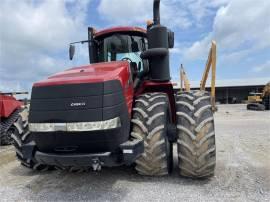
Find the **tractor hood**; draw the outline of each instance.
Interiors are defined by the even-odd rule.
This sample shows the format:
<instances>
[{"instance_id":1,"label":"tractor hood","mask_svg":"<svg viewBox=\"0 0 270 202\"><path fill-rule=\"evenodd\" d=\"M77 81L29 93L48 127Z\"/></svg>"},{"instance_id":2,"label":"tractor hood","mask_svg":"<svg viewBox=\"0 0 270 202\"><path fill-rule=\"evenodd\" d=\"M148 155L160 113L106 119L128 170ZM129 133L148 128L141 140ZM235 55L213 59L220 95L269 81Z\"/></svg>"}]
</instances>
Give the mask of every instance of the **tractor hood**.
<instances>
[{"instance_id":1,"label":"tractor hood","mask_svg":"<svg viewBox=\"0 0 270 202\"><path fill-rule=\"evenodd\" d=\"M115 62L111 62L99 63L93 64L79 67L75 67L59 73L53 75L42 81L34 83L34 87L41 86L61 85L68 84L92 83L106 82L104 81L115 80L120 80L122 87L128 81L130 73L129 72L129 63L126 61L113 61Z\"/></svg>"}]
</instances>

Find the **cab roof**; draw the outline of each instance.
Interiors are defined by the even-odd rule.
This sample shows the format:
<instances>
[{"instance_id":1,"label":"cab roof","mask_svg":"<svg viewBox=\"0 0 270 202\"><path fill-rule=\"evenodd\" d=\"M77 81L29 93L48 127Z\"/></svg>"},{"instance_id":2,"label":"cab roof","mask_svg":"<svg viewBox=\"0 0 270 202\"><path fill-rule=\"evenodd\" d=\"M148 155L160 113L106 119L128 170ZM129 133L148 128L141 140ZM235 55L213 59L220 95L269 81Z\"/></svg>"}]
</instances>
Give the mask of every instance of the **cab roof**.
<instances>
[{"instance_id":1,"label":"cab roof","mask_svg":"<svg viewBox=\"0 0 270 202\"><path fill-rule=\"evenodd\" d=\"M96 32L94 36L95 37L99 37L111 34L111 33L128 32L133 32L137 33L146 37L146 30L140 27L136 27L126 26L124 27L114 27L106 29L101 30Z\"/></svg>"}]
</instances>

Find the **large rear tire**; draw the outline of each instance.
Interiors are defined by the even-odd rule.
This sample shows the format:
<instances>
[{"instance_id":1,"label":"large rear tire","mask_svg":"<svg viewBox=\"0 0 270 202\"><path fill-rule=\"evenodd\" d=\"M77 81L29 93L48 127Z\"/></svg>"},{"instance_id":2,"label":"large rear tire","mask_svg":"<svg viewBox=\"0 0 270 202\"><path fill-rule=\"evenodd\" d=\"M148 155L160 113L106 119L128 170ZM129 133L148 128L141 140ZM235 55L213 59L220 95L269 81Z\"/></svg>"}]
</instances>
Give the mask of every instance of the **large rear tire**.
<instances>
[{"instance_id":1,"label":"large rear tire","mask_svg":"<svg viewBox=\"0 0 270 202\"><path fill-rule=\"evenodd\" d=\"M157 176L167 175L171 171L172 165L172 146L167 137L167 127L170 120L170 113L168 101L166 94L160 93L147 93L138 97L135 101L135 105L133 109L132 128L131 137L138 139L144 139L144 152L136 161L136 169L140 175Z\"/></svg>"},{"instance_id":2,"label":"large rear tire","mask_svg":"<svg viewBox=\"0 0 270 202\"><path fill-rule=\"evenodd\" d=\"M208 92L202 91L193 91L191 92L185 92L178 94L176 99L177 109L177 130L178 138L177 142L178 152L178 164L180 171L180 175L187 177L196 178L203 178L213 176L214 174L216 159L215 134L214 127L214 121L213 112L211 108L211 102L210 97Z\"/></svg>"}]
</instances>

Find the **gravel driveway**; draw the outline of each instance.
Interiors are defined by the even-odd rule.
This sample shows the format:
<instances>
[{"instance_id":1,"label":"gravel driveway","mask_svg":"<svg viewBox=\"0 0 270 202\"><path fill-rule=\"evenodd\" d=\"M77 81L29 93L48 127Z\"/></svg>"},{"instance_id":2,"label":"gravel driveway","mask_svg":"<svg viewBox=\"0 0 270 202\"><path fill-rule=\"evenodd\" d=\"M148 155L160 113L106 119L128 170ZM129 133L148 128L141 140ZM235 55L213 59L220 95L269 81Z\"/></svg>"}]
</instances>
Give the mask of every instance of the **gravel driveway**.
<instances>
[{"instance_id":1,"label":"gravel driveway","mask_svg":"<svg viewBox=\"0 0 270 202\"><path fill-rule=\"evenodd\" d=\"M216 136L217 146L217 160L216 175L208 180L193 180L179 177L177 171L176 167L171 175L163 177L147 177L139 176L133 169L128 167L112 168L105 168L100 172L96 173L94 172L74 174L61 171L48 171L43 173L31 171L19 165L14 156L14 152L12 147L0 147L0 201L23 201L21 200L72 201L84 200L91 201L183 201L270 201L270 112L263 112L247 111L244 105L220 105L219 110L215 115ZM174 163L178 159L174 157Z\"/></svg>"}]
</instances>

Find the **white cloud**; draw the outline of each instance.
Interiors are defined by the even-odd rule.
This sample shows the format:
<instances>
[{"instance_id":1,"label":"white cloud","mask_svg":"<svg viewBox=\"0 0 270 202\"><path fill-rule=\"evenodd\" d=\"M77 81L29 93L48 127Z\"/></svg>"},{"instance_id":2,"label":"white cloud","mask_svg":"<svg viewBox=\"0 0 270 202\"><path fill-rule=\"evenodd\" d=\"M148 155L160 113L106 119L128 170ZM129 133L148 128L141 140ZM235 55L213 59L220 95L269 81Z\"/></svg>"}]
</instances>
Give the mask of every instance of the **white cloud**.
<instances>
[{"instance_id":1,"label":"white cloud","mask_svg":"<svg viewBox=\"0 0 270 202\"><path fill-rule=\"evenodd\" d=\"M266 0L257 1L251 0L234 0L229 3L226 7L222 7L217 13L214 23L214 37L216 37L224 47L235 48L239 48L246 43L250 46L254 46L260 48L270 46L270 21L266 19L270 19L270 15L269 11L270 7L270 1Z\"/></svg>"},{"instance_id":2,"label":"white cloud","mask_svg":"<svg viewBox=\"0 0 270 202\"><path fill-rule=\"evenodd\" d=\"M176 18L180 13L184 13L182 15L186 18L177 20L185 20L187 21L189 26L183 28L188 28L192 26L192 25L197 27L201 26L202 22L205 18L210 16L211 14L215 14L216 9L220 7L221 6L225 5L231 0L206 0L208 1L202 0L165 0L164 3L169 5L171 17L171 19Z\"/></svg>"},{"instance_id":3,"label":"white cloud","mask_svg":"<svg viewBox=\"0 0 270 202\"><path fill-rule=\"evenodd\" d=\"M187 59L195 59L198 57L205 57L211 41L213 39L217 40L218 48L223 56L228 56L232 55L243 54L243 52L247 52L250 54L257 51L270 47L270 19L270 15L269 11L270 7L270 1L266 0L257 1L251 0L234 0L229 2L226 6L222 6L218 11L215 17L213 25L213 30L206 36L202 40L194 42L191 47L187 49L184 55Z\"/></svg>"},{"instance_id":4,"label":"white cloud","mask_svg":"<svg viewBox=\"0 0 270 202\"><path fill-rule=\"evenodd\" d=\"M69 42L80 39L85 39L88 33L81 31L86 29L84 22L89 0L74 1L76 0L58 1L47 0L43 1L33 1L27 0L23 1L5 0L0 3L0 40L1 44L0 67L0 82L1 88L12 82L17 85L9 85L8 91L12 90L16 90L19 85L21 90L29 90L31 83L60 70L68 65L68 57L63 57L64 54L67 54L67 46Z\"/></svg>"},{"instance_id":5,"label":"white cloud","mask_svg":"<svg viewBox=\"0 0 270 202\"><path fill-rule=\"evenodd\" d=\"M228 3L230 1L228 0L207 0L209 1L201 0L187 0L182 2L187 6L187 8L191 14L196 20L196 21L200 22L203 18L212 14L213 10L211 9L216 8L217 8Z\"/></svg>"},{"instance_id":6,"label":"white cloud","mask_svg":"<svg viewBox=\"0 0 270 202\"><path fill-rule=\"evenodd\" d=\"M137 0L125 1L127 0L101 0L99 5L98 7L98 11L102 17L111 22L116 23L123 24L127 24L133 22L138 23L142 23L146 20L150 18L151 18L151 14L148 11L149 8L151 8L152 3L151 1Z\"/></svg>"},{"instance_id":7,"label":"white cloud","mask_svg":"<svg viewBox=\"0 0 270 202\"><path fill-rule=\"evenodd\" d=\"M145 25L146 21L153 18L153 0L128 0L130 1L122 0L101 0L101 1L98 7L98 10L101 16L113 24L134 24ZM187 28L191 26L191 22L188 17L186 11L180 7L178 2L172 2L168 0L163 0L165 1L161 1L161 23L165 24L169 27Z\"/></svg>"},{"instance_id":8,"label":"white cloud","mask_svg":"<svg viewBox=\"0 0 270 202\"><path fill-rule=\"evenodd\" d=\"M210 45L212 38L212 33L208 34L203 40L199 41L196 41L196 42L192 44L192 46L184 51L183 55L185 59L200 59L205 58L208 54L209 49L211 44Z\"/></svg>"},{"instance_id":9,"label":"white cloud","mask_svg":"<svg viewBox=\"0 0 270 202\"><path fill-rule=\"evenodd\" d=\"M171 49L170 50L171 55L172 54L176 54L181 53L181 49L179 47L175 47Z\"/></svg>"}]
</instances>

